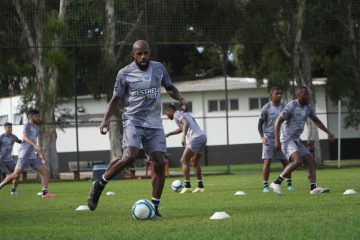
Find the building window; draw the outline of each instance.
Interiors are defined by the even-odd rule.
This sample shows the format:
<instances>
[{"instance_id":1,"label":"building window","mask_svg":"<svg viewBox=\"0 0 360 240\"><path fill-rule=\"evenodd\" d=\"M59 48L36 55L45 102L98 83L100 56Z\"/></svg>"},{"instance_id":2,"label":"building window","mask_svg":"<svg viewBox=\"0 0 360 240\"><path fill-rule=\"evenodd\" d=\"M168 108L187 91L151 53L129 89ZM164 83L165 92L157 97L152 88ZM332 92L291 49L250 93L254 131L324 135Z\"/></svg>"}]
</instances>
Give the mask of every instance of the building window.
<instances>
[{"instance_id":1,"label":"building window","mask_svg":"<svg viewBox=\"0 0 360 240\"><path fill-rule=\"evenodd\" d=\"M211 112L222 111L226 111L226 101L224 100L209 100L208 103L208 111ZM239 108L238 99L229 99L229 110L238 110Z\"/></svg>"},{"instance_id":2,"label":"building window","mask_svg":"<svg viewBox=\"0 0 360 240\"><path fill-rule=\"evenodd\" d=\"M163 102L162 105L162 114L165 115L165 109L167 105L171 104L175 104L176 109L179 110L180 110L180 106L179 102ZM188 106L187 112L190 112L191 114L192 110L192 102L190 101L188 101L188 105L187 108Z\"/></svg>"},{"instance_id":3,"label":"building window","mask_svg":"<svg viewBox=\"0 0 360 240\"><path fill-rule=\"evenodd\" d=\"M14 120L13 124L19 125L23 123L22 114L14 114L13 118Z\"/></svg>"},{"instance_id":4,"label":"building window","mask_svg":"<svg viewBox=\"0 0 360 240\"><path fill-rule=\"evenodd\" d=\"M262 108L269 100L268 98L249 98L249 110L258 110Z\"/></svg>"},{"instance_id":5,"label":"building window","mask_svg":"<svg viewBox=\"0 0 360 240\"><path fill-rule=\"evenodd\" d=\"M0 125L4 125L8 120L8 115L1 115L0 118Z\"/></svg>"}]
</instances>

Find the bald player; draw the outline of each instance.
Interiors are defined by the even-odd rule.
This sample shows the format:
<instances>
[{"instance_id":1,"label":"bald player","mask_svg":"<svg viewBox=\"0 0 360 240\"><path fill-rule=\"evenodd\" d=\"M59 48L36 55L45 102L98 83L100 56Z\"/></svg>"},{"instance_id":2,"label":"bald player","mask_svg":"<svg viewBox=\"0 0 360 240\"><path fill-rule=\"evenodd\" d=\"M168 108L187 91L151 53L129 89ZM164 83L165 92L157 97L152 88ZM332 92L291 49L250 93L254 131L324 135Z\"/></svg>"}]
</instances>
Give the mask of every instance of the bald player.
<instances>
[{"instance_id":1,"label":"bald player","mask_svg":"<svg viewBox=\"0 0 360 240\"><path fill-rule=\"evenodd\" d=\"M150 51L149 44L143 40L138 40L133 45L132 54L134 61L120 70L117 75L112 98L108 104L107 109L100 127L100 133L105 134L109 129L109 119L115 112L120 101L124 103L123 122L123 152L122 156L112 161L109 165L106 171L100 180L94 182L88 201L88 205L91 210L95 210L102 192L108 182L117 174L127 166L134 161L139 151L141 144L148 155L153 162L155 173L152 179L152 202L156 209L156 216L161 217L158 209L165 181L165 163L166 141L160 112L161 106L160 95L161 97L161 86L163 86L171 98L178 100L185 110L187 103L173 84L167 71L161 63L150 60Z\"/></svg>"},{"instance_id":2,"label":"bald player","mask_svg":"<svg viewBox=\"0 0 360 240\"><path fill-rule=\"evenodd\" d=\"M281 189L281 184L285 177L290 176L288 175L301 165L302 161L308 166L308 176L310 183L310 194L317 194L326 193L330 191L328 188L317 187L316 178L316 173L314 161L312 156L308 149L305 147L300 138L307 120L309 118L315 123L317 127L327 133L330 141L334 141L335 135L329 131L316 115L313 109L308 106L310 98L309 90L306 86L302 86L297 89L297 99L294 100L287 104L280 114L275 123L275 147L277 150L281 150L290 161L281 174L270 186L274 193L278 194L282 194Z\"/></svg>"}]
</instances>

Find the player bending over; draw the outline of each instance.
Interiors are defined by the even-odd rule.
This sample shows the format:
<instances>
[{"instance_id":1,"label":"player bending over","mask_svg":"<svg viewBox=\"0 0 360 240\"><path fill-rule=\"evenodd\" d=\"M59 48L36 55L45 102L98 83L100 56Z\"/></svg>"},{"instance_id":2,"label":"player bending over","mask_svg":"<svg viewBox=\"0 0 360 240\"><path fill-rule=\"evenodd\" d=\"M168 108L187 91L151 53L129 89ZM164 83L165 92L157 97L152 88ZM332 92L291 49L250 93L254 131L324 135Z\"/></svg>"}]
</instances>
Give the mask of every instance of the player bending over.
<instances>
[{"instance_id":1,"label":"player bending over","mask_svg":"<svg viewBox=\"0 0 360 240\"><path fill-rule=\"evenodd\" d=\"M152 202L155 206L156 210L156 216L161 216L158 209L165 181L165 166L166 140L162 124L160 112L161 101L160 99L162 85L171 97L178 101L185 107L186 101L172 84L172 82L166 69L161 63L150 60L150 49L148 43L142 39L134 43L132 53L134 61L120 70L116 78L113 96L109 103L103 120L100 126L100 130L103 134L107 132L109 128L109 120L118 106L120 99L124 103L123 124L124 129L123 134L123 152L122 157L111 161L106 171L100 180L94 182L88 201L88 205L91 210L95 210L97 206L100 196L107 183L118 173L135 160L142 143L144 150L153 162L155 173L152 179Z\"/></svg>"},{"instance_id":2,"label":"player bending over","mask_svg":"<svg viewBox=\"0 0 360 240\"><path fill-rule=\"evenodd\" d=\"M328 188L317 187L316 180L316 173L314 161L312 156L308 150L301 141L300 136L304 129L305 124L308 118L310 117L317 127L327 133L330 141L333 141L335 137L333 133L330 132L316 115L313 109L311 109L308 105L310 97L308 88L304 86L297 88L297 99L287 104L276 121L275 126L275 146L277 150L282 150L286 157L286 158L291 160L289 164L285 168L282 173L270 186L275 194L281 194L281 184L284 178L301 165L302 159L308 168L308 176L310 183L310 194L317 194L329 192ZM280 127L281 129L281 136L280 133Z\"/></svg>"},{"instance_id":3,"label":"player bending over","mask_svg":"<svg viewBox=\"0 0 360 240\"><path fill-rule=\"evenodd\" d=\"M13 173L15 169L16 163L12 155L13 147L15 142L21 144L22 141L16 136L17 135L12 134L12 124L8 122L4 124L5 133L3 133L0 137L0 170L2 177L3 181L6 177L6 169L11 173ZM19 177L13 179L11 193L12 197L17 195L16 188L18 184L19 180Z\"/></svg>"},{"instance_id":4,"label":"player bending over","mask_svg":"<svg viewBox=\"0 0 360 240\"><path fill-rule=\"evenodd\" d=\"M270 173L270 168L273 157L281 162L284 168L287 166L288 162L283 153L275 149L275 139L274 124L281 111L285 105L281 102L282 96L282 92L278 87L273 87L270 92L270 101L262 107L261 113L258 124L258 130L261 137L262 143L262 149L263 171L263 192L267 193L269 190L268 181ZM287 188L290 192L293 190L291 179L291 175L289 175L287 179Z\"/></svg>"},{"instance_id":5,"label":"player bending over","mask_svg":"<svg viewBox=\"0 0 360 240\"><path fill-rule=\"evenodd\" d=\"M40 122L40 115L38 110L32 109L27 114L28 122L24 125L23 130L23 141L19 149L18 161L15 167L14 172L6 177L0 184L0 189L7 183L12 180L18 178L23 170L30 166L41 174L42 193L43 198L53 197L57 195L48 192L48 186L49 172L44 162L46 161L43 151L37 142L39 133L38 126Z\"/></svg>"},{"instance_id":6,"label":"player bending over","mask_svg":"<svg viewBox=\"0 0 360 240\"><path fill-rule=\"evenodd\" d=\"M199 192L204 192L204 187L202 179L201 171L201 167L199 165L199 159L200 159L202 150L206 144L207 138L203 131L200 128L193 117L189 113L181 111L177 111L174 105L170 104L165 108L165 113L169 119L173 120L174 119L179 128L174 131L167 133L165 137L178 134L182 132L182 144L185 148L182 156L180 161L183 171L185 182L185 186L180 193L186 193L190 192L194 193ZM190 161L197 179L198 185L192 192L190 181ZM187 136L188 140L186 143L186 137Z\"/></svg>"}]
</instances>

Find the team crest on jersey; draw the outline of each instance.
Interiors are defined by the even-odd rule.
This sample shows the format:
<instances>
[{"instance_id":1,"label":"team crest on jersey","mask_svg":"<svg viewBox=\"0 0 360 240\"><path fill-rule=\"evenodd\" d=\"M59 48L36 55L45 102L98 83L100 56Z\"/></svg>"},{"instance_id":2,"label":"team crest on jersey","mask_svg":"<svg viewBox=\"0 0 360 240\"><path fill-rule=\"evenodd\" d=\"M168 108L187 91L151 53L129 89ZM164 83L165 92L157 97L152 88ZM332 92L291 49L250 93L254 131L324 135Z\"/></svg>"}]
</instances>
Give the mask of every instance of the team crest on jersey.
<instances>
[{"instance_id":1,"label":"team crest on jersey","mask_svg":"<svg viewBox=\"0 0 360 240\"><path fill-rule=\"evenodd\" d=\"M151 76L149 75L145 75L143 78L144 81L150 81L151 80Z\"/></svg>"}]
</instances>

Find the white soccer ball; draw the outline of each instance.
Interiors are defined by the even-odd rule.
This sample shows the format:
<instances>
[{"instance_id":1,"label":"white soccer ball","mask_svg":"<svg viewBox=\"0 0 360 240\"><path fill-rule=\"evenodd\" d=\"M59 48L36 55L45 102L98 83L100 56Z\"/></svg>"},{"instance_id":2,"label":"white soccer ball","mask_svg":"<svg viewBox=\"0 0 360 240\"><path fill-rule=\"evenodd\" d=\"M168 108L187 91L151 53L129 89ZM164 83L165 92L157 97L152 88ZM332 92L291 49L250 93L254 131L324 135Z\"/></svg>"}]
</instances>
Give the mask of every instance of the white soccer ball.
<instances>
[{"instance_id":1,"label":"white soccer ball","mask_svg":"<svg viewBox=\"0 0 360 240\"><path fill-rule=\"evenodd\" d=\"M180 180L176 180L172 182L171 187L173 191L178 192L184 187L181 181Z\"/></svg>"},{"instance_id":2,"label":"white soccer ball","mask_svg":"<svg viewBox=\"0 0 360 240\"><path fill-rule=\"evenodd\" d=\"M144 220L151 219L154 217L155 213L155 208L153 204L149 201L146 199L141 199L134 203L132 209L132 215L135 219L140 220Z\"/></svg>"}]
</instances>

